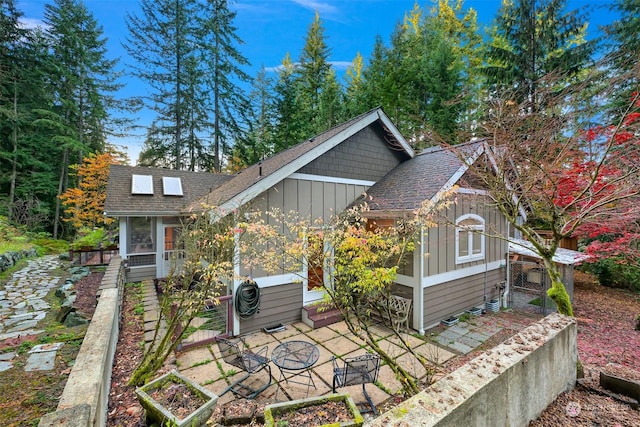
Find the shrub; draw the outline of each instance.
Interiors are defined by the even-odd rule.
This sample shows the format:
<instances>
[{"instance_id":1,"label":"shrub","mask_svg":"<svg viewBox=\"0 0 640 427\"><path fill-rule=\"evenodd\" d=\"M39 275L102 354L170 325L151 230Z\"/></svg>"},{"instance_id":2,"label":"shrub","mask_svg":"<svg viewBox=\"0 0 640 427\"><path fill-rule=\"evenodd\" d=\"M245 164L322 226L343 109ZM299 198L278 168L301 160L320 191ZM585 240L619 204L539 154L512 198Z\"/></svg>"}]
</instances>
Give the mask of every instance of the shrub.
<instances>
[{"instance_id":1,"label":"shrub","mask_svg":"<svg viewBox=\"0 0 640 427\"><path fill-rule=\"evenodd\" d=\"M614 258L601 259L594 263L590 263L584 264L581 269L594 274L602 285L617 288L623 288L640 292L640 269L636 267L620 263L618 259Z\"/></svg>"}]
</instances>

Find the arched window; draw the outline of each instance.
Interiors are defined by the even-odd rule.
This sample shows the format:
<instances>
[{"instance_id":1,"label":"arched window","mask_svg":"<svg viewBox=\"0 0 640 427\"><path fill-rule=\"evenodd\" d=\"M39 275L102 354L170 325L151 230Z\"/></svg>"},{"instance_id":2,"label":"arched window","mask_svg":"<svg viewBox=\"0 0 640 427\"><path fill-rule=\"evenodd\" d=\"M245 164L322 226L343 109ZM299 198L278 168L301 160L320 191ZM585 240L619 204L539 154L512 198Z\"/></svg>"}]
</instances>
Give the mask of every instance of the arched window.
<instances>
[{"instance_id":1,"label":"arched window","mask_svg":"<svg viewBox=\"0 0 640 427\"><path fill-rule=\"evenodd\" d=\"M483 218L474 214L468 214L460 217L456 220L455 240L456 260L456 264L460 264L466 262L484 259L485 255L485 238L484 234L485 228L485 222Z\"/></svg>"}]
</instances>

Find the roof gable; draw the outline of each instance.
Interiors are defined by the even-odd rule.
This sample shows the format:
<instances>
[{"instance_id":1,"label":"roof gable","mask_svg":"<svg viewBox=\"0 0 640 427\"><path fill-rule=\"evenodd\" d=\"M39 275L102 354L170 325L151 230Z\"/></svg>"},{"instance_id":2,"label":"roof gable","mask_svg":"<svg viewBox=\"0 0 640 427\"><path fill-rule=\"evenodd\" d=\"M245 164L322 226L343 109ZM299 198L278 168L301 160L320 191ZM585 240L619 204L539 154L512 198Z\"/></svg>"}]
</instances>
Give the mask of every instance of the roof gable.
<instances>
[{"instance_id":1,"label":"roof gable","mask_svg":"<svg viewBox=\"0 0 640 427\"><path fill-rule=\"evenodd\" d=\"M461 146L453 147L432 147L425 150L410 160L402 164L393 170L368 190L367 195L370 199L368 203L371 211L405 211L418 209L424 200L435 200L443 192L457 184L468 169L469 162L474 162L484 150L484 144L480 142L466 144L468 148L463 151L468 156L468 160L463 161L457 152Z\"/></svg>"},{"instance_id":2,"label":"roof gable","mask_svg":"<svg viewBox=\"0 0 640 427\"><path fill-rule=\"evenodd\" d=\"M199 209L202 204L217 206L222 210L230 211L252 200L263 192L302 168L340 144L363 129L377 122L387 134L386 139L390 150L402 151L410 158L415 155L413 150L380 108L376 108L357 117L249 167L235 175L232 179L191 204L189 209Z\"/></svg>"}]
</instances>

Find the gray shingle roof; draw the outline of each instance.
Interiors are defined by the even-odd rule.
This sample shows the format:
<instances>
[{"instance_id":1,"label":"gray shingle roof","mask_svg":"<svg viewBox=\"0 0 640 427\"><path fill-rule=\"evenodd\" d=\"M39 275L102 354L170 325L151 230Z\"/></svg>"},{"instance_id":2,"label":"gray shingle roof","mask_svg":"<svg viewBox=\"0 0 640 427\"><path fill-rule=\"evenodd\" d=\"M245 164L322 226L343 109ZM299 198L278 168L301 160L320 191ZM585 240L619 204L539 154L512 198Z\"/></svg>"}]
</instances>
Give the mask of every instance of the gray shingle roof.
<instances>
[{"instance_id":1,"label":"gray shingle roof","mask_svg":"<svg viewBox=\"0 0 640 427\"><path fill-rule=\"evenodd\" d=\"M192 203L223 183L230 180L233 176L200 172L182 171L158 168L147 168L117 165L111 165L105 204L105 214L109 216L166 215L175 215L184 211ZM131 194L132 174L152 176L154 195L137 195ZM162 177L181 177L183 192L183 196L163 196Z\"/></svg>"},{"instance_id":2,"label":"gray shingle roof","mask_svg":"<svg viewBox=\"0 0 640 427\"><path fill-rule=\"evenodd\" d=\"M367 191L367 196L371 198L368 203L371 211L408 211L418 209L422 202L431 199L439 193L465 166L463 162L453 150L446 147L433 147L425 150L411 159L403 163L390 172ZM479 146L475 144L469 144L469 154Z\"/></svg>"}]
</instances>

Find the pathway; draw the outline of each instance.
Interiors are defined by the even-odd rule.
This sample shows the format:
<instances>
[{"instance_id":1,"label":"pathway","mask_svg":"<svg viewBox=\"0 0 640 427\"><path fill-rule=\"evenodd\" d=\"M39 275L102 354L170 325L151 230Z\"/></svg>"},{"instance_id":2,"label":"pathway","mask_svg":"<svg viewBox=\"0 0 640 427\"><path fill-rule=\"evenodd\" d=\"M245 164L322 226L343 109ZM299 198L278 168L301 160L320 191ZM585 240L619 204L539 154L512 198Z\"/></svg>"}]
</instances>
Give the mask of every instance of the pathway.
<instances>
[{"instance_id":1,"label":"pathway","mask_svg":"<svg viewBox=\"0 0 640 427\"><path fill-rule=\"evenodd\" d=\"M0 341L16 338L26 335L36 335L45 331L37 329L38 322L44 318L51 307L44 299L50 291L59 285L61 278L52 272L61 265L57 255L50 255L28 260L27 266L15 272L0 292ZM37 346L32 349L32 356L25 366L25 370L51 369L51 357L55 358L55 351L59 346L49 345L47 346ZM14 352L0 354L0 372L11 368Z\"/></svg>"}]
</instances>

